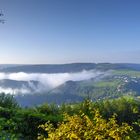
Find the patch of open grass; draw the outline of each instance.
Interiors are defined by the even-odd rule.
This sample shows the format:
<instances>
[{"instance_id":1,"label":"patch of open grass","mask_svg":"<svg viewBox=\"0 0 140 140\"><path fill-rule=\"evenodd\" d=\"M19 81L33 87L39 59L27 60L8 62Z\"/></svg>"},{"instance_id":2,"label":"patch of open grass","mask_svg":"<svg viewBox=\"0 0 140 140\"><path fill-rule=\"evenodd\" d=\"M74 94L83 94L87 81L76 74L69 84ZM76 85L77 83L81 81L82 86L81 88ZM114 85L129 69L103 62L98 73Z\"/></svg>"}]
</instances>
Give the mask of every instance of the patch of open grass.
<instances>
[{"instance_id":1,"label":"patch of open grass","mask_svg":"<svg viewBox=\"0 0 140 140\"><path fill-rule=\"evenodd\" d=\"M133 77L140 78L140 72L139 71L125 70L116 70L118 71L113 71L113 74L116 75L125 75Z\"/></svg>"},{"instance_id":2,"label":"patch of open grass","mask_svg":"<svg viewBox=\"0 0 140 140\"><path fill-rule=\"evenodd\" d=\"M119 80L114 80L110 81L101 81L96 83L95 86L98 87L116 87L122 82Z\"/></svg>"}]
</instances>

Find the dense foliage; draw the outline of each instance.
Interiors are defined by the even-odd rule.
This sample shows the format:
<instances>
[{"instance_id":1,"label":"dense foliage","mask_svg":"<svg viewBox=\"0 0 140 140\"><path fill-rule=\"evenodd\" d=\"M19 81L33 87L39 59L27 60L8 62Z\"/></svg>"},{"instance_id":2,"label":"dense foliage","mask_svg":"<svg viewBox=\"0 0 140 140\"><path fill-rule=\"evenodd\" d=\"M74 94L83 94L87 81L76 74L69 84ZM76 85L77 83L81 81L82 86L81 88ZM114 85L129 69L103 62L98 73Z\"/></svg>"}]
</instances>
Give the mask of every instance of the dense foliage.
<instances>
[{"instance_id":1,"label":"dense foliage","mask_svg":"<svg viewBox=\"0 0 140 140\"><path fill-rule=\"evenodd\" d=\"M140 135L140 101L131 97L124 97L116 99L93 102L88 99L80 103L68 104L63 104L60 106L53 104L44 104L40 106L29 108L22 108L18 106L13 97L9 95L1 94L0 97L0 139L7 140L8 138L11 140L17 140L21 139L28 140L36 140L37 138L41 139L50 137L50 139L61 139L67 137L70 139L74 139L73 136L76 139L91 139L91 137L94 139L120 139L138 139ZM61 135L59 134L61 131Z\"/></svg>"},{"instance_id":2,"label":"dense foliage","mask_svg":"<svg viewBox=\"0 0 140 140\"><path fill-rule=\"evenodd\" d=\"M65 115L65 120L61 123L58 126L58 128L52 127L54 126L50 123L47 123L44 125L39 126L44 129L48 134L48 138L44 138L46 137L43 135L39 135L38 140L43 140L41 139L48 140L64 140L69 139L74 140L72 139L82 140L82 139L86 140L90 140L94 139L96 140L113 139L117 140L126 139L126 140L134 138L132 139L134 139L138 138L133 130L131 126L130 127L127 123L123 123L120 125L118 125L116 120L114 116L107 121L108 120L103 119L99 112L95 110L95 113L93 118L91 119L86 115L85 114L69 116L70 115Z\"/></svg>"}]
</instances>

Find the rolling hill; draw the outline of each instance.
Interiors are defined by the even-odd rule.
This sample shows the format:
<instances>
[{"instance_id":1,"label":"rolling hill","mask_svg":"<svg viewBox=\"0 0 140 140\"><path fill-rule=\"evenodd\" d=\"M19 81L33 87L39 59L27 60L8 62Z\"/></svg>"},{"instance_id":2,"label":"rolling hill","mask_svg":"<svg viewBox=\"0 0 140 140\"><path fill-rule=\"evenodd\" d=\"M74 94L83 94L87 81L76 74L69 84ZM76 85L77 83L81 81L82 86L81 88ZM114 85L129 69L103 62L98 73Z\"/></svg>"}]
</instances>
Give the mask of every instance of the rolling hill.
<instances>
[{"instance_id":1,"label":"rolling hill","mask_svg":"<svg viewBox=\"0 0 140 140\"><path fill-rule=\"evenodd\" d=\"M16 98L20 105L25 106L30 106L37 105L41 104L45 102L58 104L67 103L78 102L86 98L89 98L95 101L99 100L115 98L126 95L133 96L139 98L140 94L140 64L119 64L101 63L97 64L93 63L72 63L74 64L52 65L16 65L4 66L0 68L0 73L7 73L11 75L6 75L7 79L2 79L2 75L0 81L0 91L2 92L3 89L8 90L11 95L9 88L10 89L18 91L14 93L14 96ZM35 79L31 80L28 79L28 73L30 74L29 77L33 77L35 75ZM15 79L10 79L15 73L19 73L15 77ZM56 84L58 86L53 86L49 89L50 83ZM86 71L86 74L81 72L81 71ZM98 73L93 76L92 72L93 73ZM36 76L39 72L41 75ZM22 92L23 88L26 92ZM58 81L62 84L57 84ZM64 82L60 79L63 78ZM77 77L79 73L81 74ZM48 86L47 88L44 86ZM49 74L49 79L48 77Z\"/></svg>"}]
</instances>

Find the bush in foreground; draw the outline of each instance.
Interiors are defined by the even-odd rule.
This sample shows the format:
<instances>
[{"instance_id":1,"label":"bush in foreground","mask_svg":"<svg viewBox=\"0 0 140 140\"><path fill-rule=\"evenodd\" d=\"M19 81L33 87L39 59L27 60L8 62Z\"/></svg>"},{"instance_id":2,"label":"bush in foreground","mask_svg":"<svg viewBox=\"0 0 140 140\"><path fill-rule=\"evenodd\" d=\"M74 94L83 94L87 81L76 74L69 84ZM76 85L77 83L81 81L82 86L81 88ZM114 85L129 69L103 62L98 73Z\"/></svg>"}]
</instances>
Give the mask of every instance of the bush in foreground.
<instances>
[{"instance_id":1,"label":"bush in foreground","mask_svg":"<svg viewBox=\"0 0 140 140\"><path fill-rule=\"evenodd\" d=\"M91 112L95 115L94 116L93 118L90 118L86 115L84 113L80 115L76 115L70 116L66 114L64 116L64 121L59 124L58 125L56 129L50 122L48 122L44 125L40 125L39 128L42 128L48 135L47 139L46 137L45 139L45 135L39 134L38 139L39 140L66 140L64 139L73 140L79 140L83 139L88 140L102 140L106 139L113 140L111 139L119 140L123 140L138 139L135 132L134 133L133 128L126 123L122 123L121 125L118 125L115 117L117 117L114 115L108 119L108 121L105 119L103 119L98 110L93 111L95 112Z\"/></svg>"}]
</instances>

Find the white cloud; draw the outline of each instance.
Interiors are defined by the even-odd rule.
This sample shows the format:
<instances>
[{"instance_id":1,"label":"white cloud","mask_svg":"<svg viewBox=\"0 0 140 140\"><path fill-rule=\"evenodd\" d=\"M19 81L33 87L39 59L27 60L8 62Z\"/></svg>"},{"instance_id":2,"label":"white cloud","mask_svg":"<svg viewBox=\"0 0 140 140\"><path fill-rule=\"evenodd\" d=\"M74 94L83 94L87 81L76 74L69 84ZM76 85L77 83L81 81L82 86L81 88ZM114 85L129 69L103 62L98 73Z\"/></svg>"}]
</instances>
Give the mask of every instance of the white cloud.
<instances>
[{"instance_id":1,"label":"white cloud","mask_svg":"<svg viewBox=\"0 0 140 140\"><path fill-rule=\"evenodd\" d=\"M14 88L4 88L0 87L0 93L10 94L14 95L18 93L20 93L25 94L30 92L31 91L25 88L19 88L21 89L16 88L12 89Z\"/></svg>"},{"instance_id":2,"label":"white cloud","mask_svg":"<svg viewBox=\"0 0 140 140\"><path fill-rule=\"evenodd\" d=\"M0 73L0 80L7 79L19 81L25 81L29 82L30 88L31 86L34 90L35 88L35 86L30 83L31 80L38 81L41 83L36 90L37 91L42 90L40 89L46 90L54 88L70 80L75 81L87 80L93 78L94 78L104 73L102 72L93 70L87 71L83 71L75 73L57 73L53 74L43 73L26 73L22 72L14 73ZM14 94L15 93L20 91L18 90L24 91L21 93L28 91L29 93L29 90L27 89L14 89L13 90L15 90ZM9 91L13 89L2 89L1 87L0 90L1 91L3 90L5 92ZM14 92L10 92L12 93Z\"/></svg>"}]
</instances>

